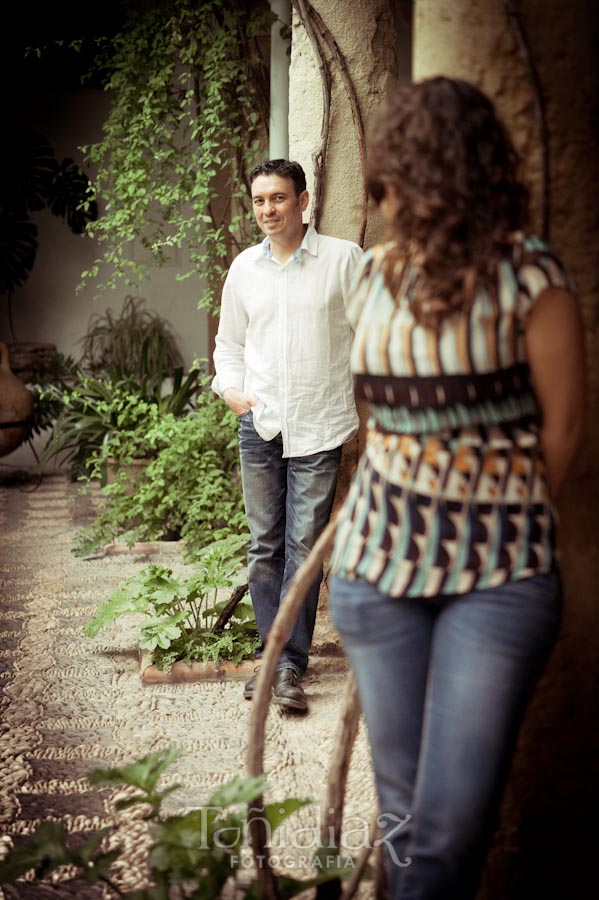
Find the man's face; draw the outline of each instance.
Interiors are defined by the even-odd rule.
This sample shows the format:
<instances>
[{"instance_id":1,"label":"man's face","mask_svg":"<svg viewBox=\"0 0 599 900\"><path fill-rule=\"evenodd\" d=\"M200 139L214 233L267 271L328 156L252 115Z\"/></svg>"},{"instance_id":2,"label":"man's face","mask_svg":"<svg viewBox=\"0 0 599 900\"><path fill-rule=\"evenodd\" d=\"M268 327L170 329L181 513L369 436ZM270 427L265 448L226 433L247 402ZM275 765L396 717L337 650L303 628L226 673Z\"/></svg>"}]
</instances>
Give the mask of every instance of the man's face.
<instances>
[{"instance_id":1,"label":"man's face","mask_svg":"<svg viewBox=\"0 0 599 900\"><path fill-rule=\"evenodd\" d=\"M259 175L253 182L251 187L253 208L257 223L262 232L276 242L287 243L297 240L299 245L303 231L303 212L307 207L309 194L306 190L297 197L293 180L273 174L271 175Z\"/></svg>"}]
</instances>

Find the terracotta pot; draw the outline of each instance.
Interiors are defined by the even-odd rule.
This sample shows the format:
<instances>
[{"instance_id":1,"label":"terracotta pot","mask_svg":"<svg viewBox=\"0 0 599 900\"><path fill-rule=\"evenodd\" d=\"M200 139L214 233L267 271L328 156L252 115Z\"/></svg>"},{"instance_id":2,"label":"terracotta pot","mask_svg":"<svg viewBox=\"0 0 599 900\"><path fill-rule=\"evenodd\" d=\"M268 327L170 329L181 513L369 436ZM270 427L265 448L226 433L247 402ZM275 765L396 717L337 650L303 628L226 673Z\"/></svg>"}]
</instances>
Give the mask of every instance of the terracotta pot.
<instances>
[{"instance_id":1,"label":"terracotta pot","mask_svg":"<svg viewBox=\"0 0 599 900\"><path fill-rule=\"evenodd\" d=\"M17 449L29 436L31 428L30 420L33 410L33 396L23 383L11 370L9 362L9 352L6 344L0 341L0 456L6 455Z\"/></svg>"},{"instance_id":2,"label":"terracotta pot","mask_svg":"<svg viewBox=\"0 0 599 900\"><path fill-rule=\"evenodd\" d=\"M52 372L52 360L57 356L57 347L54 343L34 342L9 342L7 345L9 353L9 361L12 372L16 375L25 383L39 380L51 376Z\"/></svg>"}]
</instances>

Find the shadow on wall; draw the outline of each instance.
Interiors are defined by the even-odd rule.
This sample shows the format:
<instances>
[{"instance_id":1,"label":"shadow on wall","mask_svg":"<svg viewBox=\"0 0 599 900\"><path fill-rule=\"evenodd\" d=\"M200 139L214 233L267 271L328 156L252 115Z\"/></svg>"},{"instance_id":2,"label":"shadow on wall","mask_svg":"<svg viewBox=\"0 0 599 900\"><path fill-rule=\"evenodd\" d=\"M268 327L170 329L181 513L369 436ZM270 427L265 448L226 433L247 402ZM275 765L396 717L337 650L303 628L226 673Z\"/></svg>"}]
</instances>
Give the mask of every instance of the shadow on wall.
<instances>
[{"instance_id":1,"label":"shadow on wall","mask_svg":"<svg viewBox=\"0 0 599 900\"><path fill-rule=\"evenodd\" d=\"M599 740L597 729L597 620L595 604L585 587L589 575L566 556L562 567L566 590L560 636L527 713L504 798L501 824L493 845L477 900L531 900L534 896L547 900L595 900L599 881L599 860L597 854L597 786L599 782ZM570 519L580 516L580 508L571 496L561 507L561 526L568 531L574 526ZM596 538L596 525L589 521L585 530L590 545ZM596 565L597 551L589 546L587 560Z\"/></svg>"}]
</instances>

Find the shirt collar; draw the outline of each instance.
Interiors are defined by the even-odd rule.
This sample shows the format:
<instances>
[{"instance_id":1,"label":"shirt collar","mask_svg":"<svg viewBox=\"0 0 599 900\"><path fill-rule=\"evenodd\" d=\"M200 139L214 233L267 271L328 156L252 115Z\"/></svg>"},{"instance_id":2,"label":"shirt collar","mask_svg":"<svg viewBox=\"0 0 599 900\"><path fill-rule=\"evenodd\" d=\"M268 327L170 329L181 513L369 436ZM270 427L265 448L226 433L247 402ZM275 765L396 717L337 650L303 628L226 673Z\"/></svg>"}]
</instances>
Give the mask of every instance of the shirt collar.
<instances>
[{"instance_id":1,"label":"shirt collar","mask_svg":"<svg viewBox=\"0 0 599 900\"><path fill-rule=\"evenodd\" d=\"M307 229L301 244L294 252L292 258L293 263L302 263L302 251L304 250L314 256L318 256L318 234L312 225L308 225ZM271 259L273 258L270 242L270 237L266 235L260 246L260 258Z\"/></svg>"}]
</instances>

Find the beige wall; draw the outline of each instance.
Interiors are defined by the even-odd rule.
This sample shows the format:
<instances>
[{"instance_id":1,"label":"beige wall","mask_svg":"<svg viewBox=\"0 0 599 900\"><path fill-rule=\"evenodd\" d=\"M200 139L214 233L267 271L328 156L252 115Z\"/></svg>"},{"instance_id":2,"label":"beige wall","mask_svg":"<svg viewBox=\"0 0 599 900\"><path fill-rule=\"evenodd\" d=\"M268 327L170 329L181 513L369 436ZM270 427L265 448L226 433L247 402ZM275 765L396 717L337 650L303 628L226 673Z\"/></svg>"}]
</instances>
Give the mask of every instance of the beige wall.
<instances>
[{"instance_id":1,"label":"beige wall","mask_svg":"<svg viewBox=\"0 0 599 900\"><path fill-rule=\"evenodd\" d=\"M32 216L38 228L39 249L30 278L13 296L13 316L16 340L50 342L66 355L80 356L80 342L92 313L102 313L108 308L119 311L127 293L145 297L149 307L168 319L180 342L181 350L188 365L195 357L208 358L208 336L207 313L197 309L198 289L193 279L182 282L176 280L177 273L185 271L186 255L179 252L170 264L151 270L149 280L137 290L123 286L113 290L100 292L92 282L79 292L80 275L99 256L97 243L88 238L74 235L62 220L44 210ZM76 148L99 139L103 120L107 111L107 96L100 91L80 90L60 97L40 96L29 114L33 127L47 136L59 159L68 156L82 164L82 156ZM1 459L2 465L33 465L35 460L27 444ZM3 301L0 305L0 338L11 341L6 305ZM143 253L141 245L135 245L134 254ZM39 448L43 441L37 438L34 443Z\"/></svg>"},{"instance_id":2,"label":"beige wall","mask_svg":"<svg viewBox=\"0 0 599 900\"><path fill-rule=\"evenodd\" d=\"M523 900L537 895L547 900L587 899L596 892L597 872L592 882L587 872L596 853L587 828L595 814L588 794L593 776L597 778L597 684L599 645L597 606L599 583L597 558L599 497L597 469L598 448L597 407L598 378L597 328L598 318L597 249L599 245L596 122L597 99L596 18L590 0L542 0L524 0L518 3L545 97L550 138L551 207L550 240L576 280L586 329L589 384L587 431L575 465L558 501L565 582L565 607L561 638L528 714L505 801L503 820L479 900ZM414 80L441 74L473 80L491 96L510 129L524 161L526 177L533 190L533 228L539 228L540 188L540 151L531 86L502 0L416 0L413 56Z\"/></svg>"},{"instance_id":3,"label":"beige wall","mask_svg":"<svg viewBox=\"0 0 599 900\"><path fill-rule=\"evenodd\" d=\"M597 21L592 0L522 0L515 5L521 14L542 84L550 135L551 241L577 283L586 331L589 393L586 435L572 472L558 502L566 603L560 640L528 712L504 802L503 817L478 900L527 900L536 895L548 900L589 900L596 893L597 873L589 874L597 853L590 836L594 816L590 788L597 771L598 741L596 725L599 635L596 607L599 590L598 563L597 393L599 380L597 251L599 235L597 216ZM525 176L532 190L532 228L539 229L541 153L533 90L509 21L504 0L414 0L413 79L441 73L477 82L492 98L510 130L525 164ZM314 4L333 33L347 59L366 124L398 73L393 15L395 0L315 0ZM339 78L335 77L322 231L356 240L360 216L360 166L351 114ZM320 76L312 48L298 18L294 15L290 94L290 157L300 160L312 182L312 154L319 145L322 111ZM370 246L384 234L379 218L370 219L365 246Z\"/></svg>"}]
</instances>

